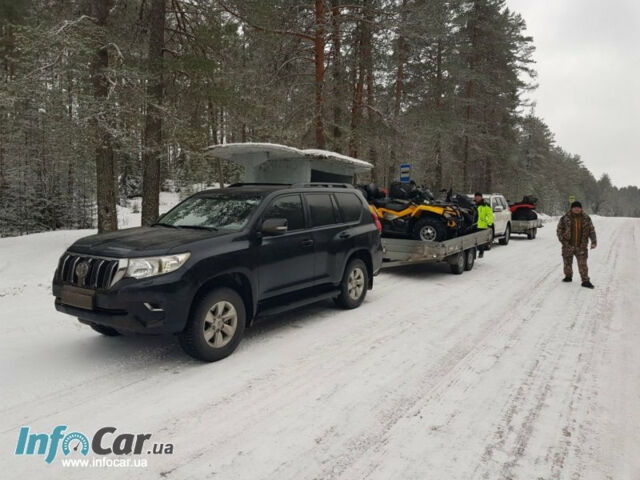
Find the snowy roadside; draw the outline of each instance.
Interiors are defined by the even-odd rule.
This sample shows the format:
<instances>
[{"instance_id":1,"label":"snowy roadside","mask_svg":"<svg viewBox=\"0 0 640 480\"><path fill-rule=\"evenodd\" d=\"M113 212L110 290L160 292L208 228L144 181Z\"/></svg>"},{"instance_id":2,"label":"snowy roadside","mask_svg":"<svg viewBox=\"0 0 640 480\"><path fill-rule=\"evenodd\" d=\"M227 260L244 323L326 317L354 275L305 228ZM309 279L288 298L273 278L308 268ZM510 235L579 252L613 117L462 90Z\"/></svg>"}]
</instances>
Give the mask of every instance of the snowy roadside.
<instances>
[{"instance_id":1,"label":"snowy roadside","mask_svg":"<svg viewBox=\"0 0 640 480\"><path fill-rule=\"evenodd\" d=\"M324 303L255 326L232 357L215 364L201 364L186 357L172 338L138 336L106 338L53 309L50 282L59 255L74 239L92 232L54 232L0 240L0 378L2 389L0 445L4 474L9 478L206 478L334 478L561 479L640 478L640 462L635 452L640 439L640 381L636 369L640 362L637 284L640 259L627 253L640 250L640 220L594 217L601 247L591 253L590 266L597 290L589 292L575 284L562 284L558 245L552 225L542 229L535 241L515 236L508 247L496 246L471 271L457 277L441 266L405 267L382 272L361 309L344 312ZM44 434L59 424L86 433L111 424L121 431L147 432L176 446L173 455L151 457L147 468L63 468L59 462L47 466L40 457L14 456L19 428L24 425Z\"/></svg>"}]
</instances>

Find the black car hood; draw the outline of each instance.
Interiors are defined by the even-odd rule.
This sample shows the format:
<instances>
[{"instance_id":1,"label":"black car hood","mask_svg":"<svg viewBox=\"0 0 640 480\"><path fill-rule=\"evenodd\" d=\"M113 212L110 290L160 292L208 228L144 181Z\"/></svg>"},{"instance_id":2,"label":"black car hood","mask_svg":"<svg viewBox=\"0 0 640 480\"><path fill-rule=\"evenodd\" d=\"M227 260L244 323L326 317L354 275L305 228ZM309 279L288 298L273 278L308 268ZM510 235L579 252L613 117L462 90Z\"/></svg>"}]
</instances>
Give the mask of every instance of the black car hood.
<instances>
[{"instance_id":1,"label":"black car hood","mask_svg":"<svg viewBox=\"0 0 640 480\"><path fill-rule=\"evenodd\" d=\"M205 230L184 228L178 229L159 226L153 227L138 227L84 237L76 241L69 249L70 251L89 255L103 256L120 258L125 257L153 256L174 253L180 253L181 247L185 247L190 243L205 239L218 237L230 233Z\"/></svg>"}]
</instances>

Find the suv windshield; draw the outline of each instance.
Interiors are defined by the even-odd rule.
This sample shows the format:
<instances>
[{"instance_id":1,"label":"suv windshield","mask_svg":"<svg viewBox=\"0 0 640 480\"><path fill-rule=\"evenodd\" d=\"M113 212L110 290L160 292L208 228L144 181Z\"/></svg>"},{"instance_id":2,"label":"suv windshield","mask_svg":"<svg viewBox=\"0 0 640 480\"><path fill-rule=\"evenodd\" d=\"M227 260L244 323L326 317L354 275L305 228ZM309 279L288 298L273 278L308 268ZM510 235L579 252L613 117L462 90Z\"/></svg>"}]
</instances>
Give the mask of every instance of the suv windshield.
<instances>
[{"instance_id":1,"label":"suv windshield","mask_svg":"<svg viewBox=\"0 0 640 480\"><path fill-rule=\"evenodd\" d=\"M235 231L242 229L246 223L248 218L263 198L258 194L240 195L231 195L222 193L217 195L195 196L187 199L168 212L156 225L160 225L181 228L225 229Z\"/></svg>"}]
</instances>

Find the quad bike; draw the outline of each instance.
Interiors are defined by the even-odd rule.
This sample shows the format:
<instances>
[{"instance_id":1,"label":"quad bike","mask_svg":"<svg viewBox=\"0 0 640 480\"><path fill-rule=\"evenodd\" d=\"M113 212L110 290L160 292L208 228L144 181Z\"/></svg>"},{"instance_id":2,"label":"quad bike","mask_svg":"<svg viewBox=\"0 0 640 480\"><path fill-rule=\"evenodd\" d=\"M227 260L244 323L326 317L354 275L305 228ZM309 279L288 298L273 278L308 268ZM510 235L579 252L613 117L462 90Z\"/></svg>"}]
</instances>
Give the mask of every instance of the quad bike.
<instances>
[{"instance_id":1,"label":"quad bike","mask_svg":"<svg viewBox=\"0 0 640 480\"><path fill-rule=\"evenodd\" d=\"M537 214L535 210L537 201L538 199L533 196L524 196L522 201L510 205L510 209L512 213L512 220L524 220L528 221L538 219Z\"/></svg>"},{"instance_id":2,"label":"quad bike","mask_svg":"<svg viewBox=\"0 0 640 480\"><path fill-rule=\"evenodd\" d=\"M439 201L425 188L418 188L415 183L405 184L396 182L391 184L389 191L389 197L385 197L378 187L373 184L360 186L368 200L371 210L379 219L382 225L383 236L411 238L424 241L441 241L468 233L473 230L474 221L477 216L475 207L471 201L460 195L453 196L450 190L445 200Z\"/></svg>"}]
</instances>

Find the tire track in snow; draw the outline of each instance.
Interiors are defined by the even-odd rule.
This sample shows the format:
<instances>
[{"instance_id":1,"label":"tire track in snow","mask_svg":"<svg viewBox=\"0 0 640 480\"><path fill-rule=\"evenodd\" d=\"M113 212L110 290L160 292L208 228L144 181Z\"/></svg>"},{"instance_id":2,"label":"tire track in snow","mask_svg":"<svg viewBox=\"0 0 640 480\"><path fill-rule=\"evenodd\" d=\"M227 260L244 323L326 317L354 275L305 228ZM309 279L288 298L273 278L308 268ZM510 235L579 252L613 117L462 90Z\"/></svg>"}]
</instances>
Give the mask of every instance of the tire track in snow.
<instances>
[{"instance_id":1,"label":"tire track in snow","mask_svg":"<svg viewBox=\"0 0 640 480\"><path fill-rule=\"evenodd\" d=\"M586 413L594 404L588 390L593 378L594 351L604 332L592 314L608 307L613 282L605 289L605 280L616 269L624 243L615 247L606 240L608 234L627 235L628 231L618 228L603 235L610 272L603 272L599 289L577 317L575 309L555 325L545 317L548 299L559 290L560 258L549 259L548 243L526 243L529 256L518 258L526 242L513 251L499 247L487 254L489 260L461 278L416 267L382 275L359 313L325 310L324 305L288 315L288 320L256 325L233 357L214 365L202 365L182 359L176 347L152 343L148 358L124 359L117 369L107 364L96 380L88 378L77 383L87 390L84 401L75 401L72 395L44 390L52 404L39 400L11 411L11 415L29 412L29 418L66 419L78 421L116 419L123 425L139 424L163 438L170 438L181 451L176 456L141 471L127 471L127 477L208 478L385 478L384 473L395 466L405 470L406 476L397 471L386 478L424 478L429 458L403 457L404 463L394 464L393 449L401 435L411 442L420 428L429 429L419 417L431 412L433 432L450 441L438 454L445 457L450 451L495 442L495 433L501 425L507 434L501 448L504 456L482 464L481 455L461 458L453 471L433 470L434 478L470 478L465 469L498 477L530 478L519 474L539 454L540 469L550 469L553 478L588 469L587 452L574 450L584 435L594 435L602 425L589 425ZM466 394L482 388L481 382L504 373L517 348L524 350L509 378L496 380L494 405L473 405L465 401ZM551 415L557 419L557 430L572 433L553 446L544 443L545 449L535 449L533 443L541 441L537 426ZM476 288L480 281L486 290L500 289L509 302L492 298L466 305L460 291ZM478 415L485 415L481 431L488 435L472 440L459 424ZM548 404L558 394L557 385L562 385L563 409L549 411ZM515 401L517 406L509 424L501 417ZM143 404L149 412L133 409L127 403ZM524 289L537 291L535 295L520 299ZM571 370L561 366L576 358ZM505 264L517 259L518 269ZM83 472L58 472L73 477ZM516 274L531 280L521 284ZM115 345L114 353L128 350ZM569 312L574 303L558 311ZM521 386L521 399L514 398ZM107 471L94 474L106 477Z\"/></svg>"},{"instance_id":2,"label":"tire track in snow","mask_svg":"<svg viewBox=\"0 0 640 480\"><path fill-rule=\"evenodd\" d=\"M571 350L568 345L577 345L582 348L590 343L585 341L593 332L594 317L585 314L603 301L608 292L607 287L591 292L580 292L570 298L570 303L565 306L564 311L568 318L575 314L579 322L574 320L572 324L563 328L548 329L551 335L540 337L535 350L543 352L542 358L535 358L525 377L508 403L502 422L497 426L493 442L488 442L483 462L477 467L485 467L484 463L491 463L494 451L508 450L508 458L501 461L502 465L499 478L518 478L513 471L519 460L523 457L539 416L551 391L551 385L554 378L563 365L563 360ZM614 241L609 244L606 264L615 267L609 269L605 285L611 285L616 265L611 263L619 254L620 235L616 235ZM554 457L554 464L562 465L568 451ZM596 300L582 301L580 293L595 294ZM489 468L481 478L495 478L495 468ZM523 421L513 426L518 412L526 412ZM575 374L580 371L579 367L574 372L574 386L575 384ZM564 432L571 433L565 424ZM512 442L511 448L507 448L508 441ZM591 348L587 354L592 355L593 350ZM591 321L585 321L590 317ZM580 389L574 389L575 393ZM515 438L509 439L515 434ZM565 439L571 435L565 435ZM573 402L573 397L569 404Z\"/></svg>"},{"instance_id":3,"label":"tire track in snow","mask_svg":"<svg viewBox=\"0 0 640 480\"><path fill-rule=\"evenodd\" d=\"M382 431L373 433L364 438L355 438L347 448L347 452L337 459L333 458L329 461L332 465L320 474L318 478L338 478L354 463L371 449L375 449L380 444L384 444L384 438L400 419L406 417L416 416L421 408L455 384L457 378L465 372L474 370L473 362L477 356L482 355L488 344L488 340L495 337L501 337L512 322L512 312L517 307L521 307L524 303L519 299L515 299L505 308L505 312L497 321L492 318L475 338L461 342L441 356L441 363L437 363L426 375L427 379L415 394L394 406L390 413L377 419L377 423L383 426ZM511 333L511 337L517 336L518 328L535 314L542 304L541 299L531 299L526 305L531 302L535 303L527 315L515 325L515 329ZM555 265L543 272L535 282L536 287L544 283L556 269ZM494 361L500 360L498 355ZM338 469L334 463L338 462Z\"/></svg>"},{"instance_id":4,"label":"tire track in snow","mask_svg":"<svg viewBox=\"0 0 640 480\"><path fill-rule=\"evenodd\" d=\"M335 350L343 355L331 355L333 362L326 365L332 371L339 366L341 370L347 372L361 361L366 361L371 358L371 347L361 351L360 355L354 357L353 352L348 349L349 345L359 345L365 337L369 346L383 345L388 338L387 334L378 335L373 338L366 338L372 336L372 332L376 331L376 326L367 322L361 326L362 332L350 330L348 335L341 335L342 339L347 339ZM271 397L273 392L261 390L262 396L266 398L273 398L274 409L282 402L281 398L284 394L289 401L295 403L300 396L304 396L305 391L299 388L300 379L295 377L285 384L274 384L274 391L276 390L279 396ZM465 336L462 343L466 347L458 351L457 355L451 351L443 352L441 357L445 363L456 362L459 357L467 354L469 349L468 344L472 346L476 343ZM326 357L328 352L324 351L316 358L305 359L302 364L297 361L296 368L303 378L308 374L304 369L306 364L312 370L320 359ZM203 412L214 410L220 404L208 404L195 411L190 411L187 416L197 418L204 414ZM249 417L234 429L240 432L236 435L241 435L245 429L244 424L250 425L255 421L260 421L260 418ZM444 297L434 304L429 305L432 310L451 303L451 298ZM330 431L336 432L336 439L319 438L317 443L331 442L341 439L344 433L334 429ZM421 308L402 312L404 317L410 317L414 314L421 314ZM376 312L378 318L395 314L395 310L388 310L384 312ZM332 392L326 392L325 386L319 390L323 393L317 398L322 399L331 396ZM269 405L270 401L262 404L266 412L272 411ZM400 337L408 330L406 329L396 332L395 338ZM342 375L345 384L349 382L351 375ZM326 381L327 384L337 384L336 378ZM400 410L396 405L387 410L396 411ZM444 366L437 365L435 370L442 371ZM358 438L355 442L362 444L368 443ZM494 324L493 320L489 319L486 323L487 326ZM482 334L483 337L491 335L491 330ZM338 383L332 390L340 390L340 384ZM408 329L413 328L413 322L409 322ZM287 390L288 384L292 385L291 391ZM227 437L226 441L234 440L231 434L231 438ZM542 276L550 275L551 269ZM518 304L519 300L514 300L513 305ZM377 352L377 355L384 355L384 352ZM449 289L451 293L457 293L453 290ZM412 386L405 386L410 390ZM210 447L216 449L215 444ZM448 276L444 278L456 278ZM453 353L453 359L449 358ZM382 421L388 423L388 419ZM201 453L197 451L196 456ZM399 385L400 388L406 385ZM244 408L241 403L240 408ZM381 420L377 419L376 423Z\"/></svg>"},{"instance_id":5,"label":"tire track in snow","mask_svg":"<svg viewBox=\"0 0 640 480\"><path fill-rule=\"evenodd\" d=\"M599 380L596 365L599 350L607 344L611 331L610 327L612 320L611 305L618 301L619 292L618 269L621 259L621 252L629 250L629 239L636 247L635 230L639 224L631 225L625 222L616 233L604 263L604 268L598 269L599 273L606 273L606 277L597 282L602 286L598 289L594 308L596 315L583 315L582 320L587 322L588 329L572 380L574 386L565 416L563 432L567 432L559 452L555 452L552 472L553 478L583 478L589 473L588 469L596 453L590 448L586 452L587 439L598 435L591 420L591 412L598 411L598 386ZM567 461L571 455L573 462L567 468ZM572 444L571 439L575 437L576 441Z\"/></svg>"}]
</instances>

